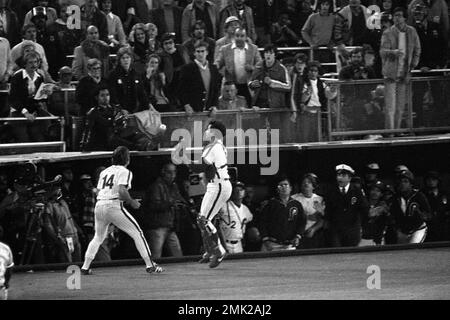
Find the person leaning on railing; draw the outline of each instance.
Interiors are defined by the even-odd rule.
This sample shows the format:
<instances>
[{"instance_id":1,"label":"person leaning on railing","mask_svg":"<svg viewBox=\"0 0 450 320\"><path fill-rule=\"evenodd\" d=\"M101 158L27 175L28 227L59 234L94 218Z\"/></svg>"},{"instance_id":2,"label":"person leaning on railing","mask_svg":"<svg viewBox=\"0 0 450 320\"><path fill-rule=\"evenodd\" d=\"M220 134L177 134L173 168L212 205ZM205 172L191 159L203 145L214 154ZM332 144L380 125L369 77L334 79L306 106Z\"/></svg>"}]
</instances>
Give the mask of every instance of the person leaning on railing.
<instances>
[{"instance_id":1,"label":"person leaning on railing","mask_svg":"<svg viewBox=\"0 0 450 320\"><path fill-rule=\"evenodd\" d=\"M40 59L38 52L29 52L24 58L25 68L20 70L15 73L11 80L10 100L11 112L10 116L14 118L20 118L25 117L28 121L15 124L12 128L14 135L18 142L25 142L34 141L41 142L45 141L46 132L48 125L47 121L35 121L38 116L49 116L46 106L46 101L43 100L39 101L35 100L34 98L39 88L44 82L44 78L37 72Z\"/></svg>"}]
</instances>

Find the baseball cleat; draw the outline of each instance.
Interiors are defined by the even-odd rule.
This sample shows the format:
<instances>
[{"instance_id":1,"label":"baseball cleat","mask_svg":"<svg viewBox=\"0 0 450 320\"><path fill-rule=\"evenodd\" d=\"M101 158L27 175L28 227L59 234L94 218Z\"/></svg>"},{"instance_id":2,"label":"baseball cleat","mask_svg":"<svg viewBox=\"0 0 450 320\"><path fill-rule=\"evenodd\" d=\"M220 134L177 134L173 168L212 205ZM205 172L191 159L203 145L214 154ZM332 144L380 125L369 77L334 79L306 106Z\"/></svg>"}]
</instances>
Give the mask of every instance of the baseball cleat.
<instances>
[{"instance_id":1,"label":"baseball cleat","mask_svg":"<svg viewBox=\"0 0 450 320\"><path fill-rule=\"evenodd\" d=\"M149 273L161 273L165 270L164 269L156 264L152 265L154 266L148 267L146 268L146 272Z\"/></svg>"},{"instance_id":2,"label":"baseball cleat","mask_svg":"<svg viewBox=\"0 0 450 320\"><path fill-rule=\"evenodd\" d=\"M84 269L81 269L81 274L86 275L92 275L92 269L86 269L88 270Z\"/></svg>"},{"instance_id":3,"label":"baseball cleat","mask_svg":"<svg viewBox=\"0 0 450 320\"><path fill-rule=\"evenodd\" d=\"M211 268L215 268L222 262L226 255L226 253L225 251L219 255L213 255L211 258L211 262L210 260L209 267Z\"/></svg>"},{"instance_id":4,"label":"baseball cleat","mask_svg":"<svg viewBox=\"0 0 450 320\"><path fill-rule=\"evenodd\" d=\"M210 260L211 256L207 253L205 252L202 256L202 257L198 262L202 264L203 263L208 263Z\"/></svg>"}]
</instances>

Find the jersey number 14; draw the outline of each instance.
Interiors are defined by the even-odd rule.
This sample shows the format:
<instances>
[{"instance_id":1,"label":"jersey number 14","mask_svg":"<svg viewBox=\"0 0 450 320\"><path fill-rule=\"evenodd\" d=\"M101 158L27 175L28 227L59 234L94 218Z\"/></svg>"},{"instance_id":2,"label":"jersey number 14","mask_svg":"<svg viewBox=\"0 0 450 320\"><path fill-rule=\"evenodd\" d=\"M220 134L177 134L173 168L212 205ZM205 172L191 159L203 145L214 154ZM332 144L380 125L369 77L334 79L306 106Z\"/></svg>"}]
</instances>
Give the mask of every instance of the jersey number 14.
<instances>
[{"instance_id":1,"label":"jersey number 14","mask_svg":"<svg viewBox=\"0 0 450 320\"><path fill-rule=\"evenodd\" d=\"M103 179L103 185L102 189L106 189L104 188L109 187L109 189L113 189L112 188L114 184L113 182L114 180L114 176L116 175L111 175L110 177L106 176Z\"/></svg>"}]
</instances>

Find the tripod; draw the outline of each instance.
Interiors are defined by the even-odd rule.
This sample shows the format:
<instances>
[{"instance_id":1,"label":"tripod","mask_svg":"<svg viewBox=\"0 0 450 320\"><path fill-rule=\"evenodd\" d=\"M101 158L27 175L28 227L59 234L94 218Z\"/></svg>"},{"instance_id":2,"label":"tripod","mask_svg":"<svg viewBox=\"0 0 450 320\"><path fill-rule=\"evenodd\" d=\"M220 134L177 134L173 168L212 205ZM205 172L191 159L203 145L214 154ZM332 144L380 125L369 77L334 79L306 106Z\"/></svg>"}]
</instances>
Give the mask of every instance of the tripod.
<instances>
[{"instance_id":1,"label":"tripod","mask_svg":"<svg viewBox=\"0 0 450 320\"><path fill-rule=\"evenodd\" d=\"M35 250L36 244L38 240L38 237L41 231L40 223L41 217L44 211L44 204L40 202L33 204L33 205L28 216L26 225L25 242L20 261L20 265L30 264L32 258Z\"/></svg>"}]
</instances>

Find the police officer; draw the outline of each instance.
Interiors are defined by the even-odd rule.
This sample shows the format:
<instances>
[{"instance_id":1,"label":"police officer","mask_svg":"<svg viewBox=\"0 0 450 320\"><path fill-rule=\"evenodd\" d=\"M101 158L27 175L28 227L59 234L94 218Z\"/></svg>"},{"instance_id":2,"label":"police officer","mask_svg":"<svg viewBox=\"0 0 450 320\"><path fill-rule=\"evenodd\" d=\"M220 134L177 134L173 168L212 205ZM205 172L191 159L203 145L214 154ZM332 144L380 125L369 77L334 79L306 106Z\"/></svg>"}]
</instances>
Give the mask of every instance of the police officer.
<instances>
[{"instance_id":1,"label":"police officer","mask_svg":"<svg viewBox=\"0 0 450 320\"><path fill-rule=\"evenodd\" d=\"M350 182L355 172L351 167L345 164L342 164L335 167L337 184L330 188L325 199L327 204L325 212L325 219L328 225L328 234L331 247L340 247L357 246L361 240L361 229L362 221L368 218L369 208L368 202L361 189L354 186Z\"/></svg>"}]
</instances>

